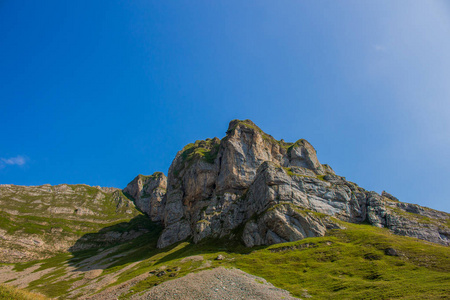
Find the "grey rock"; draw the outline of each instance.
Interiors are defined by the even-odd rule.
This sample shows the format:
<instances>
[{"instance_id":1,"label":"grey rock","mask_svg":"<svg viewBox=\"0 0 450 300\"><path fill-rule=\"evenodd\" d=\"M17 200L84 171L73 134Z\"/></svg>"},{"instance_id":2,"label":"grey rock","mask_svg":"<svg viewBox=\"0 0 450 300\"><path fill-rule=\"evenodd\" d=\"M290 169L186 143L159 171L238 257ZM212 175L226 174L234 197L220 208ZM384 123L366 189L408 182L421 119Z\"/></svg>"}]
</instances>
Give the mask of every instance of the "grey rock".
<instances>
[{"instance_id":1,"label":"grey rock","mask_svg":"<svg viewBox=\"0 0 450 300\"><path fill-rule=\"evenodd\" d=\"M139 175L132 181L131 181L123 191L126 194L132 197L137 208L148 215L152 221L157 222L162 221L164 209L164 199L166 194L167 184L167 178L162 172L157 172L150 176Z\"/></svg>"},{"instance_id":2,"label":"grey rock","mask_svg":"<svg viewBox=\"0 0 450 300\"><path fill-rule=\"evenodd\" d=\"M229 125L226 136L221 140L217 138L200 141L188 145L178 152L169 169L166 195L159 194L157 214L163 223L164 228L157 245L161 248L191 237L195 243L207 238L219 238L232 235L241 226L241 240L248 246L265 245L324 235L327 229L342 227L332 217L348 222L358 223L367 222L375 226L388 228L394 233L418 238L446 245L450 243L450 231L447 224L450 215L416 205L400 202L393 196L385 192L381 195L366 190L336 174L330 166L319 162L316 151L310 143L302 139L294 143L276 140L271 136L265 133L251 121L232 120ZM140 188L138 179L128 192L138 198L145 184Z\"/></svg>"},{"instance_id":3,"label":"grey rock","mask_svg":"<svg viewBox=\"0 0 450 300\"><path fill-rule=\"evenodd\" d=\"M382 191L381 196L384 197L385 197L391 200L395 201L399 201L398 199L389 193L385 192L387 191Z\"/></svg>"},{"instance_id":4,"label":"grey rock","mask_svg":"<svg viewBox=\"0 0 450 300\"><path fill-rule=\"evenodd\" d=\"M165 271L161 271L156 274L157 277L161 277L167 274L166 273Z\"/></svg>"},{"instance_id":5,"label":"grey rock","mask_svg":"<svg viewBox=\"0 0 450 300\"><path fill-rule=\"evenodd\" d=\"M385 254L391 256L399 256L399 255L398 251L392 248L389 248L385 249Z\"/></svg>"}]
</instances>

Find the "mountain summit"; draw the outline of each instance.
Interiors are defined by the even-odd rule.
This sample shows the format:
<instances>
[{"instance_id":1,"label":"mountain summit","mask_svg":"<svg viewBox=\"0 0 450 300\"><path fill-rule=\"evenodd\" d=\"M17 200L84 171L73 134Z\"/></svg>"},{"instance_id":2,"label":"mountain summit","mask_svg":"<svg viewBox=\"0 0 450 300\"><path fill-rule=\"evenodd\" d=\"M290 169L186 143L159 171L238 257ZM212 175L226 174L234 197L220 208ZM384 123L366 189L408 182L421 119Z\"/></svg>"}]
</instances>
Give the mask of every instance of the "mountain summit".
<instances>
[{"instance_id":1,"label":"mountain summit","mask_svg":"<svg viewBox=\"0 0 450 300\"><path fill-rule=\"evenodd\" d=\"M246 246L267 245L298 240L308 237L324 236L328 229L345 227L341 221L356 223L368 223L375 226L388 228L396 234L413 237L445 245L450 245L449 214L412 204L400 202L386 191L381 194L366 190L336 174L329 165L319 163L315 149L308 141L301 139L293 143L280 142L264 132L250 120L232 120L223 139L208 139L189 144L178 152L169 169L168 177L158 172L151 176L137 176L123 191L133 198L136 205L154 221L161 222L164 229L158 241L158 247L162 248L188 238L196 242L206 238L239 238Z\"/></svg>"}]
</instances>

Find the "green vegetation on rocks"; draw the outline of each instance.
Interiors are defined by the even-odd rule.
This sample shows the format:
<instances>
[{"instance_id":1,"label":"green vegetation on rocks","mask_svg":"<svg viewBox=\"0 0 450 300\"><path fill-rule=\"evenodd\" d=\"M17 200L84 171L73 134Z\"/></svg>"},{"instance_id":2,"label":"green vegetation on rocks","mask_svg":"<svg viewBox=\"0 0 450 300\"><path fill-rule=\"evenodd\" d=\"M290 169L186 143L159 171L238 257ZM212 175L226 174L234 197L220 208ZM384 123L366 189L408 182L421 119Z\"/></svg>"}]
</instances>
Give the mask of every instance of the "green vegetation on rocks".
<instances>
[{"instance_id":1,"label":"green vegetation on rocks","mask_svg":"<svg viewBox=\"0 0 450 300\"><path fill-rule=\"evenodd\" d=\"M214 139L208 139L189 144L184 147L181 155L184 161L189 162L197 158L201 158L207 162L212 164L217 156L220 144L220 141L216 138Z\"/></svg>"}]
</instances>

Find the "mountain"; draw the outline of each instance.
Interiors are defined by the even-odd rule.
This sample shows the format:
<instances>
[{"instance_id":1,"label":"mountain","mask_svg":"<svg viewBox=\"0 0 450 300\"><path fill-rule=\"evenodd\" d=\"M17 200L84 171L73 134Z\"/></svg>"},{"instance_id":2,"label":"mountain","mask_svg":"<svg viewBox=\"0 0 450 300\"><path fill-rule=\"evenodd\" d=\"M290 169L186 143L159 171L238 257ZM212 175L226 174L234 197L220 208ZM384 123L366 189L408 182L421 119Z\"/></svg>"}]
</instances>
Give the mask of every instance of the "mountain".
<instances>
[{"instance_id":1,"label":"mountain","mask_svg":"<svg viewBox=\"0 0 450 300\"><path fill-rule=\"evenodd\" d=\"M149 215L152 221L162 222L164 228L157 247L162 248L190 237L195 242L208 238L239 237L247 247L288 242L310 237L324 236L327 230L342 227L336 220L354 223L366 223L379 227L385 227L397 234L413 237L445 245L450 244L449 214L416 205L401 202L387 192L380 194L366 190L336 174L329 165L319 163L315 149L308 141L301 139L293 143L278 141L264 132L250 120L232 120L229 125L226 135L222 140L215 138L189 144L179 151L169 169L168 179L161 172L147 177L139 175L123 191L133 198L137 206Z\"/></svg>"},{"instance_id":2,"label":"mountain","mask_svg":"<svg viewBox=\"0 0 450 300\"><path fill-rule=\"evenodd\" d=\"M178 152L166 176L159 171L147 176L139 175L123 189L95 187L84 185L30 186L0 185L0 299L153 299L312 299L447 299L450 292L449 214L412 204L402 202L386 192L378 193L366 190L336 174L330 166L320 163L314 147L305 140L290 143L275 140L250 121L233 120L230 124L225 137L197 141Z\"/></svg>"}]
</instances>

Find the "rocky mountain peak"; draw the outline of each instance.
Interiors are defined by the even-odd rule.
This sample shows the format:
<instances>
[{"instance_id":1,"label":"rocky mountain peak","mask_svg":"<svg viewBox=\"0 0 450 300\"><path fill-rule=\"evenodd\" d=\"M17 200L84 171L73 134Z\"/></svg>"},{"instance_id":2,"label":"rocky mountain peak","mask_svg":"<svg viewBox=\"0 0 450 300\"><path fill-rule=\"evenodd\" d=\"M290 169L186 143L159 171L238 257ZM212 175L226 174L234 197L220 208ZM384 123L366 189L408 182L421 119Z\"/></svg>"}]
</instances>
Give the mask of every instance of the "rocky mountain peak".
<instances>
[{"instance_id":1,"label":"rocky mountain peak","mask_svg":"<svg viewBox=\"0 0 450 300\"><path fill-rule=\"evenodd\" d=\"M196 242L206 238L217 238L234 235L238 231L243 234L238 237L248 246L293 241L307 237L323 235L327 229L341 226L336 220L358 223L366 221L378 227L387 227L399 234L412 236L448 245L450 233L446 221L450 218L448 214L427 209L397 201L388 193L379 194L367 191L342 177L335 174L331 167L319 162L316 150L308 141L301 139L293 143L277 140L264 132L250 120L232 120L223 139L213 138L186 145L176 156L169 169L168 178L162 175L135 178L124 191L134 198L137 206L154 220L162 222L164 229L158 241L158 247L164 247L190 237Z\"/></svg>"},{"instance_id":2,"label":"rocky mountain peak","mask_svg":"<svg viewBox=\"0 0 450 300\"><path fill-rule=\"evenodd\" d=\"M252 121L248 119L244 120L235 119L231 121L230 122L227 131L227 133L230 132L238 126L238 125L247 126L254 128L260 131L262 130Z\"/></svg>"}]
</instances>

